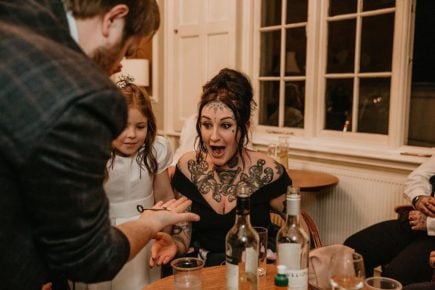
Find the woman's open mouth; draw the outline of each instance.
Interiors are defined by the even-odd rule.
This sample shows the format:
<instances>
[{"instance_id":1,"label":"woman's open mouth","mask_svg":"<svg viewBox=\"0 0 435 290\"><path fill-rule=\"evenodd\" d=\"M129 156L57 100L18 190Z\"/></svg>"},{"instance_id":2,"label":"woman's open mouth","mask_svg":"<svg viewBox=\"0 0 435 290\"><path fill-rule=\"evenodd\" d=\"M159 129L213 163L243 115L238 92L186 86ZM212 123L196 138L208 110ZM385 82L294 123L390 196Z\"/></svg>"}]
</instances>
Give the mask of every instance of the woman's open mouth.
<instances>
[{"instance_id":1,"label":"woman's open mouth","mask_svg":"<svg viewBox=\"0 0 435 290\"><path fill-rule=\"evenodd\" d=\"M225 146L210 146L211 151L210 154L211 154L213 158L219 158L223 156L225 152Z\"/></svg>"}]
</instances>

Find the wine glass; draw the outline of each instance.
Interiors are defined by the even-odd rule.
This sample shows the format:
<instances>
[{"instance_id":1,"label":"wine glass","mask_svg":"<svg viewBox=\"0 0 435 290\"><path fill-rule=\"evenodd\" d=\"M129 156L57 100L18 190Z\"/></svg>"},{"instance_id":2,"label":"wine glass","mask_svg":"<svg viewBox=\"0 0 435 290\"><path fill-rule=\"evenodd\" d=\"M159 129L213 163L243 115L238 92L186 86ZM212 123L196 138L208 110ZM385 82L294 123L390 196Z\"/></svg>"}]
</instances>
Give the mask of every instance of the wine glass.
<instances>
[{"instance_id":1,"label":"wine glass","mask_svg":"<svg viewBox=\"0 0 435 290\"><path fill-rule=\"evenodd\" d=\"M358 290L364 288L364 282L365 274L363 257L360 254L347 251L339 251L331 256L329 267L329 279L332 290Z\"/></svg>"}]
</instances>

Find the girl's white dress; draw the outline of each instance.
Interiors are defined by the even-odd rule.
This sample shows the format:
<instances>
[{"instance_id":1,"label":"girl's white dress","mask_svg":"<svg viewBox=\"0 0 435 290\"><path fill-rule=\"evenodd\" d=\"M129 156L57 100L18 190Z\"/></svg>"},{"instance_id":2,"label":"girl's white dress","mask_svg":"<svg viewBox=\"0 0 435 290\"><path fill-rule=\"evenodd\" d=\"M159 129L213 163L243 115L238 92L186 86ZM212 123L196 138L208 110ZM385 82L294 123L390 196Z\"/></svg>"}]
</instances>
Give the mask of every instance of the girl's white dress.
<instances>
[{"instance_id":1,"label":"girl's white dress","mask_svg":"<svg viewBox=\"0 0 435 290\"><path fill-rule=\"evenodd\" d=\"M136 160L136 155L131 157L124 157L116 156L113 167L108 168L109 177L104 187L110 202L110 217L113 225L118 225L127 221L137 219L139 215L136 207L140 204L145 208L149 208L153 206L155 202L153 192L153 180L148 171L140 168ZM126 264L112 281L87 285L76 283L76 290L82 290L86 289L93 290L139 290L143 288L148 284L160 278L160 268L156 267L150 269L149 264L151 241L147 246L138 253L137 256ZM156 157L158 165L158 169L157 173L160 173L169 167L173 157L169 141L160 136L157 136L153 146L153 153Z\"/></svg>"}]
</instances>

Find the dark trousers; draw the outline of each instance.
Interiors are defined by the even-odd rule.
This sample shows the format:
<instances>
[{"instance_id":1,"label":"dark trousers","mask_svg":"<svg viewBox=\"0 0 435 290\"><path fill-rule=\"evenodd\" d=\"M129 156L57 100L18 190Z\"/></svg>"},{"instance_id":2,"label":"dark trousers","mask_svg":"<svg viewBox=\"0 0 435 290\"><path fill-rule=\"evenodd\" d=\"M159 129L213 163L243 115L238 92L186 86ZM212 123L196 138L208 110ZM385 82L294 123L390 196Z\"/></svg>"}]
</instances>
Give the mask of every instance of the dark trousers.
<instances>
[{"instance_id":1,"label":"dark trousers","mask_svg":"<svg viewBox=\"0 0 435 290\"><path fill-rule=\"evenodd\" d=\"M435 282L424 282L420 283L410 284L406 286L404 286L403 290L434 290L435 288Z\"/></svg>"},{"instance_id":2,"label":"dark trousers","mask_svg":"<svg viewBox=\"0 0 435 290\"><path fill-rule=\"evenodd\" d=\"M382 275L388 277L398 280L404 285L412 283L431 281L433 270L429 264L429 255L432 250L435 250L435 237L427 236L427 232L411 230L406 216L404 219L400 219L382 222L371 226L362 230L347 238L344 244L354 249L363 256L366 270L366 277L373 276L373 267L382 266Z\"/></svg>"}]
</instances>

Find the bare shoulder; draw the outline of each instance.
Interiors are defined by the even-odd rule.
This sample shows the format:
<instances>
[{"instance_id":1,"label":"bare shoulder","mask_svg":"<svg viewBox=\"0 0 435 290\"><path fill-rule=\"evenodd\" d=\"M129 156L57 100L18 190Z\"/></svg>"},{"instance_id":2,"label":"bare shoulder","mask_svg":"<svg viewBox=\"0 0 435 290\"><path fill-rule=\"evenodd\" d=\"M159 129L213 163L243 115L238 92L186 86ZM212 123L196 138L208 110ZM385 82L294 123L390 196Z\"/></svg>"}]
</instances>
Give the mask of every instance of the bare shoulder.
<instances>
[{"instance_id":1,"label":"bare shoulder","mask_svg":"<svg viewBox=\"0 0 435 290\"><path fill-rule=\"evenodd\" d=\"M180 157L180 158L177 163L177 167L185 174L187 174L188 170L189 167L192 162L195 162L196 158L196 151L190 151L185 153Z\"/></svg>"},{"instance_id":2,"label":"bare shoulder","mask_svg":"<svg viewBox=\"0 0 435 290\"><path fill-rule=\"evenodd\" d=\"M284 167L272 158L261 152L253 151L248 151L248 158L244 172L249 176L253 176L255 175L271 182L279 178L283 173Z\"/></svg>"}]
</instances>

